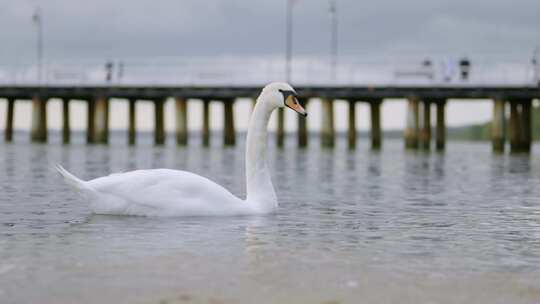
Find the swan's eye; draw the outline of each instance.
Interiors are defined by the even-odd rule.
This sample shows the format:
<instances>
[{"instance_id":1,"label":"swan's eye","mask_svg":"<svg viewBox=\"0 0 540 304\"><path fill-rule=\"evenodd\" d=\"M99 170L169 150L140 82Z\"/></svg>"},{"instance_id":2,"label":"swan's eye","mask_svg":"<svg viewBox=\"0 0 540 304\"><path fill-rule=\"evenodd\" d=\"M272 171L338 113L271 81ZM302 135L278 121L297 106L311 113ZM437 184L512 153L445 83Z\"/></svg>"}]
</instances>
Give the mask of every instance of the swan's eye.
<instances>
[{"instance_id":1,"label":"swan's eye","mask_svg":"<svg viewBox=\"0 0 540 304\"><path fill-rule=\"evenodd\" d=\"M283 90L279 89L279 92L282 93L285 98L286 98L292 95L292 96L297 97L297 94L293 91L287 90Z\"/></svg>"}]
</instances>

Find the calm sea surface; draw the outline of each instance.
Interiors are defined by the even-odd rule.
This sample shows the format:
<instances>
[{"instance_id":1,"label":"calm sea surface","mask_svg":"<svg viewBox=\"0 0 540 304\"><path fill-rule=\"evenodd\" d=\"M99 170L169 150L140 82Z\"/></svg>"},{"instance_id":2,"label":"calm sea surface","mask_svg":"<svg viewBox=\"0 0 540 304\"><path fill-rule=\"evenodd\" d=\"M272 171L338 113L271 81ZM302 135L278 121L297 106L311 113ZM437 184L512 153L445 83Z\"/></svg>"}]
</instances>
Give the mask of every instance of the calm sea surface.
<instances>
[{"instance_id":1,"label":"calm sea surface","mask_svg":"<svg viewBox=\"0 0 540 304\"><path fill-rule=\"evenodd\" d=\"M140 168L172 168L192 171L210 178L242 197L245 193L243 139L236 148L223 149L217 136L212 148L202 149L196 137L188 148L178 148L172 143L164 147L152 147L150 137L142 137L139 147L126 147L124 137L115 138L110 146L87 146L83 144L60 145L57 138L47 145L35 145L26 143L0 144L0 303L362 303L540 303L540 156L537 150L531 155L493 155L487 143L449 142L446 154L405 152L401 141L386 141L380 153L370 152L365 138L356 151L348 151L342 139L335 150L321 149L315 137L307 150L296 149L295 138L290 138L284 150L269 147L270 166L280 205L278 214L264 217L184 218L153 218L92 215L88 207L62 181L52 168L58 162L85 180L110 173Z\"/></svg>"}]
</instances>

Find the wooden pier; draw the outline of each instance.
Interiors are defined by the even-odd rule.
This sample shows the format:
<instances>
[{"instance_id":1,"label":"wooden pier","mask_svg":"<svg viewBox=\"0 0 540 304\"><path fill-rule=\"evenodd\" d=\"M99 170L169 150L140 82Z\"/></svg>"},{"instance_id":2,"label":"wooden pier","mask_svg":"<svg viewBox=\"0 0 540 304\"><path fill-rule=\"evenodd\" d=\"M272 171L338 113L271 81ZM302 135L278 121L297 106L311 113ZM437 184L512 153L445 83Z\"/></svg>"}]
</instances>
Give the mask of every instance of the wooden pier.
<instances>
[{"instance_id":1,"label":"wooden pier","mask_svg":"<svg viewBox=\"0 0 540 304\"><path fill-rule=\"evenodd\" d=\"M540 97L540 88L531 86L495 86L481 87L464 85L464 86L419 87L409 86L344 86L334 87L296 86L300 101L305 105L313 98L320 98L322 105L321 146L326 147L333 147L335 143L335 132L334 101L338 99L348 101L348 146L352 149L356 148L357 138L355 105L359 102L370 104L371 144L372 149L381 149L383 142L381 124L381 106L386 98L407 98L407 118L404 133L405 146L410 149L431 150L434 135L435 149L444 150L446 140L445 107L449 99L493 99L493 118L491 126L493 150L498 153L505 152L506 134L509 134L510 150L514 152L527 152L531 150L532 136L532 100ZM177 145L187 145L189 141L188 119L202 119L202 142L206 147L210 142L210 102L221 102L224 106L224 119L223 144L227 146L236 144L234 105L236 98L252 98L259 93L260 87L245 87L131 86L0 86L0 99L5 99L7 103L5 134L5 141L9 142L13 140L14 111L17 102L32 101L32 113L31 140L35 142L47 142L47 101L52 98L62 99L62 131L63 143L70 143L69 102L82 101L88 104L87 143L107 143L109 136L109 99L114 98L123 99L129 104L128 119L128 144L136 144L136 105L138 101L152 101L154 105L154 136L156 145L164 144L166 138L164 118L164 105L166 98L175 98L176 139ZM308 146L308 121L302 117L298 117L298 147ZM277 146L284 146L285 122L283 111L277 111ZM190 99L203 100L203 118L190 117L188 104ZM433 133L431 124L431 108L436 108L436 125Z\"/></svg>"}]
</instances>

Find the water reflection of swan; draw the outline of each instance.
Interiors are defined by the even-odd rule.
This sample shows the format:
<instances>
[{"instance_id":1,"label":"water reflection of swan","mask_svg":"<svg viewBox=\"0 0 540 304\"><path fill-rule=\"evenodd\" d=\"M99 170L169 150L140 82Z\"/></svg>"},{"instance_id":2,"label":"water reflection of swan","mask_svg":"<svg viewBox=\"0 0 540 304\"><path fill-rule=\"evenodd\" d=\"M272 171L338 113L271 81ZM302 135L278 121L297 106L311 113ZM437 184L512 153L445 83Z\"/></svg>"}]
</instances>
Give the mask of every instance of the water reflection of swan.
<instances>
[{"instance_id":1,"label":"water reflection of swan","mask_svg":"<svg viewBox=\"0 0 540 304\"><path fill-rule=\"evenodd\" d=\"M272 83L265 87L258 98L248 127L246 149L246 172L247 194L246 200L241 200L220 185L208 179L190 172L165 169L139 170L106 176L88 181L82 181L58 165L57 169L68 184L79 190L90 203L94 213L101 214L154 216L226 215L261 214L273 212L277 206L277 200L268 169L266 159L267 126L271 113L277 108L287 106L302 115L307 116L306 112L298 102L295 91L290 85L283 83Z\"/></svg>"}]
</instances>

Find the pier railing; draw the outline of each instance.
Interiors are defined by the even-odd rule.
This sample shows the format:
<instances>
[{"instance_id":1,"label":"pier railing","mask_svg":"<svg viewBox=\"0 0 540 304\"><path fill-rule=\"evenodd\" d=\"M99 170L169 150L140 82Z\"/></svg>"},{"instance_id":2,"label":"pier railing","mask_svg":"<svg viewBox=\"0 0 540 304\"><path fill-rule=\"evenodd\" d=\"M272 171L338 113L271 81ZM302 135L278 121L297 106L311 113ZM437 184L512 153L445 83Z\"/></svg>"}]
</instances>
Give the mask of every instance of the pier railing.
<instances>
[{"instance_id":1,"label":"pier railing","mask_svg":"<svg viewBox=\"0 0 540 304\"><path fill-rule=\"evenodd\" d=\"M157 58L149 59L141 58L118 60L51 61L44 65L41 81L37 77L37 65L28 63L0 65L0 84L8 85L19 84L74 85L185 85L230 86L261 85L273 81L285 79L284 70L284 61L280 58L224 58ZM349 58L338 63L336 77L332 78L331 68L329 62L318 58L303 57L293 60L291 82L297 85L339 85L343 86L366 85L431 85L435 86L448 85L531 85L539 82L540 67L535 65L528 58L509 60L481 59L470 59L471 64L465 78L461 73L458 59L439 58L427 61L419 58L387 58L364 60Z\"/></svg>"}]
</instances>

